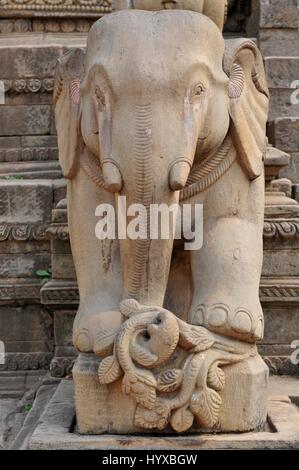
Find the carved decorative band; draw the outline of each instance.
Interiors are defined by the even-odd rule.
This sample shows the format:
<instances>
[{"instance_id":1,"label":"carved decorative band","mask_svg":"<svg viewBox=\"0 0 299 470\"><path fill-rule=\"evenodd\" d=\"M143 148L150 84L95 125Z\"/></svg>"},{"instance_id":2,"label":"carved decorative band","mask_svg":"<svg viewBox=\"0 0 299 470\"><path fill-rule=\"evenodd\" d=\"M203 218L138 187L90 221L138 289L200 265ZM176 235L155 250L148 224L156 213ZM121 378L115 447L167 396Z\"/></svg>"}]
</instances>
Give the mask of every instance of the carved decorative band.
<instances>
[{"instance_id":1,"label":"carved decorative band","mask_svg":"<svg viewBox=\"0 0 299 470\"><path fill-rule=\"evenodd\" d=\"M49 227L48 227L46 231L48 239L55 240L59 240L64 241L69 240L69 230L67 225L65 224L53 224Z\"/></svg>"},{"instance_id":2,"label":"carved decorative band","mask_svg":"<svg viewBox=\"0 0 299 470\"><path fill-rule=\"evenodd\" d=\"M40 293L41 283L35 284L6 284L0 285L0 301L4 301L23 300L29 300L27 299L34 300L40 300Z\"/></svg>"},{"instance_id":3,"label":"carved decorative band","mask_svg":"<svg viewBox=\"0 0 299 470\"><path fill-rule=\"evenodd\" d=\"M264 239L277 238L293 239L299 236L299 219L290 220L290 219L276 219L271 220L266 220L264 224Z\"/></svg>"},{"instance_id":4,"label":"carved decorative band","mask_svg":"<svg viewBox=\"0 0 299 470\"><path fill-rule=\"evenodd\" d=\"M35 78L28 78L30 79L21 78L13 80L7 79L3 80L4 84L4 88L6 93L16 94L29 93L52 93L54 88L54 81L53 77L48 77L43 79Z\"/></svg>"},{"instance_id":5,"label":"carved decorative band","mask_svg":"<svg viewBox=\"0 0 299 470\"><path fill-rule=\"evenodd\" d=\"M50 367L51 376L54 377L60 378L65 376L71 373L74 363L76 359L75 357L54 357L51 362Z\"/></svg>"},{"instance_id":6,"label":"carved decorative band","mask_svg":"<svg viewBox=\"0 0 299 470\"><path fill-rule=\"evenodd\" d=\"M299 285L295 286L285 285L283 284L281 285L260 286L260 297L273 298L277 298L281 297L286 298L299 298Z\"/></svg>"},{"instance_id":7,"label":"carved decorative band","mask_svg":"<svg viewBox=\"0 0 299 470\"><path fill-rule=\"evenodd\" d=\"M71 16L75 15L86 16L98 16L104 13L109 13L112 11L111 0L68 0L66 3L65 0L2 0L0 10L1 15L7 15L7 16L13 12L22 14L28 14L30 12L41 15L51 15L53 16L65 13Z\"/></svg>"},{"instance_id":8,"label":"carved decorative band","mask_svg":"<svg viewBox=\"0 0 299 470\"><path fill-rule=\"evenodd\" d=\"M299 371L299 367L298 363L297 365L292 363L289 356L263 356L263 358L270 370L270 374L277 375L295 375L297 376Z\"/></svg>"},{"instance_id":9,"label":"carved decorative band","mask_svg":"<svg viewBox=\"0 0 299 470\"><path fill-rule=\"evenodd\" d=\"M42 288L41 297L42 295L42 304L77 304L79 301L79 292L75 283L74 285L70 286L60 287ZM270 286L261 285L259 291L261 299L267 299L275 301L279 301L279 298L287 298L292 299L296 302L299 297L299 285L292 285L279 284L275 285L268 285Z\"/></svg>"},{"instance_id":10,"label":"carved decorative band","mask_svg":"<svg viewBox=\"0 0 299 470\"><path fill-rule=\"evenodd\" d=\"M23 148L18 148L0 149L0 162L16 162L20 161L24 162L41 161L58 160L58 147L35 147L37 148L29 147L25 147Z\"/></svg>"},{"instance_id":11,"label":"carved decorative band","mask_svg":"<svg viewBox=\"0 0 299 470\"><path fill-rule=\"evenodd\" d=\"M96 18L91 19L87 18L50 18L46 17L37 19L31 18L6 19L0 20L0 34L20 33L35 32L51 32L56 33L60 32L65 33L70 33L74 32L87 33Z\"/></svg>"},{"instance_id":12,"label":"carved decorative band","mask_svg":"<svg viewBox=\"0 0 299 470\"><path fill-rule=\"evenodd\" d=\"M52 288L46 289L48 288L43 288L41 292L41 300L43 304L48 304L48 305L52 304L56 305L57 304L72 304L77 305L79 302L79 293L78 288L74 287L69 287L61 288L63 287Z\"/></svg>"},{"instance_id":13,"label":"carved decorative band","mask_svg":"<svg viewBox=\"0 0 299 470\"><path fill-rule=\"evenodd\" d=\"M47 226L43 225L13 224L0 224L0 241L12 240L17 241L27 241L31 240L40 241L46 240L47 238L46 232Z\"/></svg>"},{"instance_id":14,"label":"carved decorative band","mask_svg":"<svg viewBox=\"0 0 299 470\"><path fill-rule=\"evenodd\" d=\"M264 227L264 239L268 240L274 238L294 239L299 237L299 219L290 220L284 219L280 219L278 220L265 220ZM50 239L56 239L65 240L69 239L68 226L61 224L56 225L52 225L47 231L49 235Z\"/></svg>"},{"instance_id":15,"label":"carved decorative band","mask_svg":"<svg viewBox=\"0 0 299 470\"><path fill-rule=\"evenodd\" d=\"M51 353L43 353L39 352L35 353L29 352L31 353L9 353L5 354L5 364L0 365L0 371L30 370L45 369L49 369L50 364L53 354Z\"/></svg>"}]
</instances>

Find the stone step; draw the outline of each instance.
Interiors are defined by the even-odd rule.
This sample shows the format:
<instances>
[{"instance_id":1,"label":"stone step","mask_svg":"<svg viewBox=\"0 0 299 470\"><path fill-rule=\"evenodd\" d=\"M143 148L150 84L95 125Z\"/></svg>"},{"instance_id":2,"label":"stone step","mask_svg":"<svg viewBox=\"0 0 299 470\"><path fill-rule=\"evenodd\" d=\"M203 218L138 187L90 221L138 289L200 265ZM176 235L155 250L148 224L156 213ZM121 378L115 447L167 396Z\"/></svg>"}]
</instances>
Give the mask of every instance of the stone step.
<instances>
[{"instance_id":1,"label":"stone step","mask_svg":"<svg viewBox=\"0 0 299 470\"><path fill-rule=\"evenodd\" d=\"M9 450L25 450L29 442L29 440L37 424L49 401L53 395L56 389L58 384L57 380L51 379L53 380L44 381L45 383L40 386L38 390L34 401L32 407L27 415L25 419L22 427L17 434L11 446L9 446Z\"/></svg>"},{"instance_id":2,"label":"stone step","mask_svg":"<svg viewBox=\"0 0 299 470\"><path fill-rule=\"evenodd\" d=\"M0 371L0 398L21 398L25 392L26 392L36 384L48 371L42 370L33 370L29 371L19 370L15 370L13 371Z\"/></svg>"}]
</instances>

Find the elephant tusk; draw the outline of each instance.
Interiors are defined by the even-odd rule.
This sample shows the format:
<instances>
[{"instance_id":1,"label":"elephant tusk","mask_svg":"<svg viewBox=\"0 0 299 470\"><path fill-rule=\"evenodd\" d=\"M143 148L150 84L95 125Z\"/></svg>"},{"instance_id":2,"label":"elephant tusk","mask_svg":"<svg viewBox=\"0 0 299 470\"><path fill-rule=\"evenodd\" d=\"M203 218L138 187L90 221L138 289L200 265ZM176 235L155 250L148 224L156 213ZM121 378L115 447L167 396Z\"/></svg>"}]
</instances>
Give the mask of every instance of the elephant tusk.
<instances>
[{"instance_id":1,"label":"elephant tusk","mask_svg":"<svg viewBox=\"0 0 299 470\"><path fill-rule=\"evenodd\" d=\"M170 188L174 191L182 190L186 184L191 169L191 165L189 161L184 160L180 160L176 162L175 162L172 166L169 173L169 184Z\"/></svg>"},{"instance_id":2,"label":"elephant tusk","mask_svg":"<svg viewBox=\"0 0 299 470\"><path fill-rule=\"evenodd\" d=\"M115 193L119 192L122 188L122 177L120 171L114 162L108 161L104 161L102 164L102 170L103 178L105 182L107 190L111 192Z\"/></svg>"}]
</instances>

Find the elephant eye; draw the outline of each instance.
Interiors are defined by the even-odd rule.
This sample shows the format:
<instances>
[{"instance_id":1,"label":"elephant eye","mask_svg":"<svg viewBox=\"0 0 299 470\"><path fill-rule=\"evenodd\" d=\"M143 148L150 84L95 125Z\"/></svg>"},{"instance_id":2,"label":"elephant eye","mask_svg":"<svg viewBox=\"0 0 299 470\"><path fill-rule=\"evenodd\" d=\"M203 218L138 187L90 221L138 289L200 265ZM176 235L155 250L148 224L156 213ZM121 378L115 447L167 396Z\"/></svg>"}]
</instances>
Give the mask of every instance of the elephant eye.
<instances>
[{"instance_id":1,"label":"elephant eye","mask_svg":"<svg viewBox=\"0 0 299 470\"><path fill-rule=\"evenodd\" d=\"M106 101L105 96L103 92L98 85L97 87L96 85L95 89L95 93L96 99L99 105L100 109L100 110L104 110L104 109L106 105Z\"/></svg>"}]
</instances>

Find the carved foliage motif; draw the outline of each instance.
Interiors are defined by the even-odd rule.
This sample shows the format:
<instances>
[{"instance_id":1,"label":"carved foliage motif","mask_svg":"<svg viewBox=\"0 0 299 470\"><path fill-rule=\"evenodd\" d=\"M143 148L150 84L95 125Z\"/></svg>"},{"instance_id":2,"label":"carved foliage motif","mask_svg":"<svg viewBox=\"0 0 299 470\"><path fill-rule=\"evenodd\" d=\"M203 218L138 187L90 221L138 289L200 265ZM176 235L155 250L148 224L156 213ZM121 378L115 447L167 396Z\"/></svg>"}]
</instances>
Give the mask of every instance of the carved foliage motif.
<instances>
[{"instance_id":1,"label":"carved foliage motif","mask_svg":"<svg viewBox=\"0 0 299 470\"><path fill-rule=\"evenodd\" d=\"M94 20L89 18L67 18L63 19L57 18L47 18L35 19L8 19L0 20L0 33L7 34L15 32L17 33L36 32L50 32L54 33L61 32L66 33L79 32L81 33L88 32Z\"/></svg>"},{"instance_id":2,"label":"carved foliage motif","mask_svg":"<svg viewBox=\"0 0 299 470\"><path fill-rule=\"evenodd\" d=\"M15 225L11 224L0 224L0 241L12 240L17 241L25 241L32 240L41 241L47 239L46 232L47 226L40 225L18 224Z\"/></svg>"},{"instance_id":3,"label":"carved foliage motif","mask_svg":"<svg viewBox=\"0 0 299 470\"><path fill-rule=\"evenodd\" d=\"M48 239L53 240L59 240L64 241L69 240L69 230L67 225L65 224L51 224L51 226L47 228L46 232L47 234Z\"/></svg>"},{"instance_id":4,"label":"carved foliage motif","mask_svg":"<svg viewBox=\"0 0 299 470\"><path fill-rule=\"evenodd\" d=\"M293 239L299 237L299 223L298 219L291 220L289 219L279 219L277 220L266 220L264 224L264 238L267 239L272 238L276 238Z\"/></svg>"},{"instance_id":5,"label":"carved foliage motif","mask_svg":"<svg viewBox=\"0 0 299 470\"><path fill-rule=\"evenodd\" d=\"M55 147L39 147L35 148L31 147L24 147L22 148L18 148L0 149L0 162L11 162L22 161L26 162L37 161L58 160L58 149Z\"/></svg>"},{"instance_id":6,"label":"carved foliage motif","mask_svg":"<svg viewBox=\"0 0 299 470\"><path fill-rule=\"evenodd\" d=\"M137 403L135 418L135 425L142 428L163 430L168 424L177 432L184 432L191 428L194 422L202 428L213 428L217 426L222 402L221 393L225 385L225 374L221 366L238 362L256 353L256 346L244 344L234 340L225 340L230 342L230 348L225 347L224 340L202 327L188 324L178 318L170 312L162 308L141 306L137 301L131 299L121 303L120 311L126 319L122 325L114 343L114 353L103 359L100 364L98 373L100 384L110 384L121 378L123 393L133 396Z\"/></svg>"},{"instance_id":7,"label":"carved foliage motif","mask_svg":"<svg viewBox=\"0 0 299 470\"><path fill-rule=\"evenodd\" d=\"M32 353L7 353L5 356L5 363L2 365L0 365L0 371L30 370L45 369L49 369L50 364L53 354L51 353L42 353L40 352L36 353L30 352Z\"/></svg>"},{"instance_id":8,"label":"carved foliage motif","mask_svg":"<svg viewBox=\"0 0 299 470\"><path fill-rule=\"evenodd\" d=\"M21 78L14 80L9 80L7 79L3 80L4 84L4 88L6 92L13 94L32 93L37 93L41 92L48 93L52 93L54 88L54 79L51 77L42 79L34 78L26 79Z\"/></svg>"},{"instance_id":9,"label":"carved foliage motif","mask_svg":"<svg viewBox=\"0 0 299 470\"><path fill-rule=\"evenodd\" d=\"M79 301L79 294L77 285L54 285L50 287L48 285L44 286L41 290L41 300L42 304L53 305L60 304L58 305L65 304L78 305Z\"/></svg>"},{"instance_id":10,"label":"carved foliage motif","mask_svg":"<svg viewBox=\"0 0 299 470\"><path fill-rule=\"evenodd\" d=\"M51 362L50 367L50 372L52 377L58 377L60 378L65 376L71 374L72 369L75 361L75 357L54 357Z\"/></svg>"},{"instance_id":11,"label":"carved foliage motif","mask_svg":"<svg viewBox=\"0 0 299 470\"><path fill-rule=\"evenodd\" d=\"M278 238L293 239L299 237L299 223L297 219L292 220L265 220L264 225L264 239ZM69 239L69 233L68 226L64 224L52 224L51 227L47 228L47 234L49 239L57 239L65 241ZM40 160L45 160L48 155L47 151L53 151L53 156L56 157L54 152L58 152L56 148L50 149L43 148L45 149L23 149L22 160L32 160L34 156L33 154L29 152L40 151L40 154L37 154L35 159ZM0 237L7 233L8 227L0 226ZM5 161L4 155L3 158L0 150L0 161ZM27 158L27 154L24 153L26 150L31 158ZM11 226L10 233L15 232ZM15 149L16 153L19 149ZM5 239L7 239L7 235L5 235ZM18 228L17 232L19 232Z\"/></svg>"}]
</instances>

